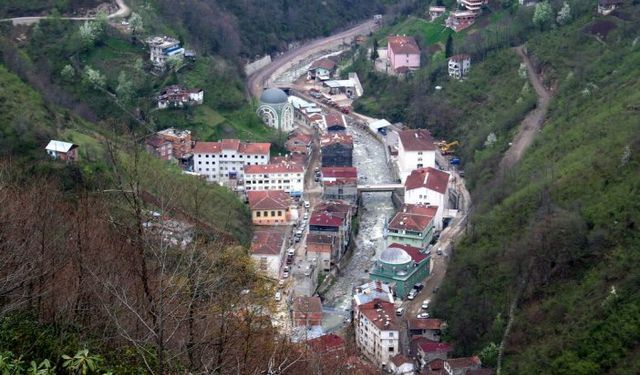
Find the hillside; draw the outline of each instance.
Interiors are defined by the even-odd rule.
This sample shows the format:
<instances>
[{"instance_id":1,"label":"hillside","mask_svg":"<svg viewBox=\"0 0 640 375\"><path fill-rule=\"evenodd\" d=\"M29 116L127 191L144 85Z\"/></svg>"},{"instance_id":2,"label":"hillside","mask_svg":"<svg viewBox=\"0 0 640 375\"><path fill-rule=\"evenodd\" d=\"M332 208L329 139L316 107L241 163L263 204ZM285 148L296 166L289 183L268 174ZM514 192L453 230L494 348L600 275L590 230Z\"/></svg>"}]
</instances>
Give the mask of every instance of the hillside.
<instances>
[{"instance_id":1,"label":"hillside","mask_svg":"<svg viewBox=\"0 0 640 375\"><path fill-rule=\"evenodd\" d=\"M637 120L640 85L637 79L640 53L632 36L638 31L638 9L629 9L619 18L582 19L569 26L533 37L526 45L555 94L545 125L532 147L502 181L482 185L475 189L476 209L463 242L455 248L452 264L437 302L437 313L451 317L448 334L462 353L478 352L491 343L499 344L507 323L510 303L516 303L514 323L505 345L505 373L592 374L632 374L638 371L637 343L640 338L640 297L636 288L640 280L636 269L640 259L635 249L640 248L638 229L640 207L634 198L640 190L640 125ZM597 37L591 32L602 29L603 22L610 26L611 33ZM491 358L492 349L484 352Z\"/></svg>"}]
</instances>

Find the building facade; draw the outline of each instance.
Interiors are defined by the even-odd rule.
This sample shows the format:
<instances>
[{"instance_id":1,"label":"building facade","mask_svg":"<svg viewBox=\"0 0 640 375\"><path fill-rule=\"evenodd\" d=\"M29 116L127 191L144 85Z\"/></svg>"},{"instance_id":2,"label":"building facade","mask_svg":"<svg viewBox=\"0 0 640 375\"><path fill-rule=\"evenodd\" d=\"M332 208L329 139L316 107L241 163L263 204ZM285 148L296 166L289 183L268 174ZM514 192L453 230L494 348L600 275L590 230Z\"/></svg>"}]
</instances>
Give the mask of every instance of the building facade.
<instances>
[{"instance_id":1,"label":"building facade","mask_svg":"<svg viewBox=\"0 0 640 375\"><path fill-rule=\"evenodd\" d=\"M196 142L193 148L193 171L205 177L207 181L214 182L236 188L238 180L244 180L244 167L250 165L264 165L269 163L270 159L270 143L245 143L235 139L223 139L222 141L216 142Z\"/></svg>"},{"instance_id":2,"label":"building facade","mask_svg":"<svg viewBox=\"0 0 640 375\"><path fill-rule=\"evenodd\" d=\"M443 220L444 212L448 207L448 190L450 174L441 170L429 167L415 170L408 176L405 182L405 186L404 203L415 205L434 206L438 208L434 218L434 225L437 230L443 230Z\"/></svg>"},{"instance_id":3,"label":"building facade","mask_svg":"<svg viewBox=\"0 0 640 375\"><path fill-rule=\"evenodd\" d=\"M394 71L398 71L401 68L406 68L410 70L415 70L420 68L420 50L414 38L409 36L388 36L387 38L388 42L387 49L389 65Z\"/></svg>"},{"instance_id":4,"label":"building facade","mask_svg":"<svg viewBox=\"0 0 640 375\"><path fill-rule=\"evenodd\" d=\"M450 77L457 79L461 79L468 74L471 66L471 57L465 54L461 54L450 57L448 63L448 73Z\"/></svg>"},{"instance_id":5,"label":"building facade","mask_svg":"<svg viewBox=\"0 0 640 375\"><path fill-rule=\"evenodd\" d=\"M380 281L388 284L394 289L395 293L398 298L405 298L416 283L421 282L429 275L430 261L430 256L422 253L420 249L410 246L401 244L393 243L383 250L370 273L370 279Z\"/></svg>"},{"instance_id":6,"label":"building facade","mask_svg":"<svg viewBox=\"0 0 640 375\"><path fill-rule=\"evenodd\" d=\"M384 230L385 244L395 243L404 244L425 250L431 241L435 231L435 215L437 214L438 208L434 206L426 206L420 205L404 204L400 209L385 226Z\"/></svg>"},{"instance_id":7,"label":"building facade","mask_svg":"<svg viewBox=\"0 0 640 375\"><path fill-rule=\"evenodd\" d=\"M353 155L353 140L351 135L338 133L323 135L320 142L321 154L321 163L322 167L351 167L353 162L352 153Z\"/></svg>"},{"instance_id":8,"label":"building facade","mask_svg":"<svg viewBox=\"0 0 640 375\"><path fill-rule=\"evenodd\" d=\"M278 279L285 247L285 237L283 232L272 230L255 230L251 245L251 256L255 263L258 271L274 279Z\"/></svg>"},{"instance_id":9,"label":"building facade","mask_svg":"<svg viewBox=\"0 0 640 375\"><path fill-rule=\"evenodd\" d=\"M271 127L283 132L288 132L294 129L294 108L290 103L287 95L283 90L276 88L269 88L264 91L260 98L259 106L257 110L257 114L267 126Z\"/></svg>"},{"instance_id":10,"label":"building facade","mask_svg":"<svg viewBox=\"0 0 640 375\"><path fill-rule=\"evenodd\" d=\"M247 192L249 207L251 211L252 221L254 225L286 225L290 224L297 219L297 212L294 213L294 206L291 198L288 193L281 190L271 190L267 191L251 191Z\"/></svg>"},{"instance_id":11,"label":"building facade","mask_svg":"<svg viewBox=\"0 0 640 375\"><path fill-rule=\"evenodd\" d=\"M183 108L187 106L198 105L203 104L204 96L204 90L197 88L190 89L180 85L173 85L171 86L165 87L157 98L157 105L158 109L175 108Z\"/></svg>"},{"instance_id":12,"label":"building facade","mask_svg":"<svg viewBox=\"0 0 640 375\"><path fill-rule=\"evenodd\" d=\"M165 68L167 59L172 57L180 60L184 59L185 49L180 46L180 41L174 38L166 36L158 37L158 36L147 39L147 41L150 51L150 60L154 66L161 69Z\"/></svg>"},{"instance_id":13,"label":"building facade","mask_svg":"<svg viewBox=\"0 0 640 375\"><path fill-rule=\"evenodd\" d=\"M307 79L310 80L323 81L331 79L336 69L336 63L332 60L328 58L323 58L313 62L309 68L307 72Z\"/></svg>"},{"instance_id":14,"label":"building facade","mask_svg":"<svg viewBox=\"0 0 640 375\"><path fill-rule=\"evenodd\" d=\"M394 304L384 301L375 298L373 301L360 305L357 313L354 317L356 342L356 345L362 354L379 367L386 367L389 363L390 359L400 352L400 328L395 313L395 308Z\"/></svg>"},{"instance_id":15,"label":"building facade","mask_svg":"<svg viewBox=\"0 0 640 375\"><path fill-rule=\"evenodd\" d=\"M404 183L407 177L413 170L423 168L432 167L436 167L435 155L436 153L436 147L433 139L429 131L425 129L417 129L415 130L405 130L398 133L399 137L398 148L398 168L402 184Z\"/></svg>"},{"instance_id":16,"label":"building facade","mask_svg":"<svg viewBox=\"0 0 640 375\"><path fill-rule=\"evenodd\" d=\"M244 187L246 192L247 191L282 190L295 197L301 197L304 191L304 168L301 164L289 162L282 162L277 164L255 165L248 165L244 167Z\"/></svg>"},{"instance_id":17,"label":"building facade","mask_svg":"<svg viewBox=\"0 0 640 375\"><path fill-rule=\"evenodd\" d=\"M73 162L77 161L78 155L77 150L79 146L72 143L54 140L51 140L45 148L47 155L53 159L65 161L69 162Z\"/></svg>"}]
</instances>

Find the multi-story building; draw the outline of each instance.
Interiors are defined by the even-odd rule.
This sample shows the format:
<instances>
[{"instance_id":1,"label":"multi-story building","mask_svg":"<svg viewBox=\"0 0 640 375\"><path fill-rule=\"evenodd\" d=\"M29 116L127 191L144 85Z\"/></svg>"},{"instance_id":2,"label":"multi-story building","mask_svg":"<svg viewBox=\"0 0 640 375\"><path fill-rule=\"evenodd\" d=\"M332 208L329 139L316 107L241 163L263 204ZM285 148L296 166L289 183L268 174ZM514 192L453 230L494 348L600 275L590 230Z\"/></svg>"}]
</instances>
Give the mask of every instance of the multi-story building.
<instances>
[{"instance_id":1,"label":"multi-story building","mask_svg":"<svg viewBox=\"0 0 640 375\"><path fill-rule=\"evenodd\" d=\"M449 58L448 65L448 73L450 77L457 79L461 79L468 74L471 64L471 56L464 54L458 54L460 55L455 55Z\"/></svg>"},{"instance_id":2,"label":"multi-story building","mask_svg":"<svg viewBox=\"0 0 640 375\"><path fill-rule=\"evenodd\" d=\"M300 296L293 299L292 310L292 317L293 325L297 327L300 326L306 327L321 326L323 313L322 310L322 305L320 297L310 297Z\"/></svg>"},{"instance_id":3,"label":"multi-story building","mask_svg":"<svg viewBox=\"0 0 640 375\"><path fill-rule=\"evenodd\" d=\"M413 246L423 250L427 247L432 240L435 228L435 217L439 207L408 204L404 204L391 220L386 225L384 230L385 244L398 243Z\"/></svg>"},{"instance_id":4,"label":"multi-story building","mask_svg":"<svg viewBox=\"0 0 640 375\"><path fill-rule=\"evenodd\" d=\"M450 28L456 32L458 32L474 24L478 13L472 11L466 10L457 10L449 13L449 16L445 22L446 26Z\"/></svg>"},{"instance_id":5,"label":"multi-story building","mask_svg":"<svg viewBox=\"0 0 640 375\"><path fill-rule=\"evenodd\" d=\"M384 301L375 298L373 301L360 305L357 313L354 317L356 341L356 345L363 355L379 367L387 366L391 358L400 352L400 325L396 317L394 304Z\"/></svg>"},{"instance_id":6,"label":"multi-story building","mask_svg":"<svg viewBox=\"0 0 640 375\"><path fill-rule=\"evenodd\" d=\"M158 36L147 39L147 44L149 45L151 62L158 68L164 69L166 65L166 60L172 56L181 60L184 58L185 50L180 45L180 41L174 38L166 36L161 37Z\"/></svg>"},{"instance_id":7,"label":"multi-story building","mask_svg":"<svg viewBox=\"0 0 640 375\"><path fill-rule=\"evenodd\" d=\"M346 131L346 123L344 115L339 113L334 112L323 116L325 124L325 127L328 132L342 132Z\"/></svg>"},{"instance_id":8,"label":"multi-story building","mask_svg":"<svg viewBox=\"0 0 640 375\"><path fill-rule=\"evenodd\" d=\"M270 190L268 191L251 191L247 192L247 196L252 216L252 221L254 225L286 225L292 223L297 217L297 212L293 213L295 207L289 194L281 190Z\"/></svg>"},{"instance_id":9,"label":"multi-story building","mask_svg":"<svg viewBox=\"0 0 640 375\"><path fill-rule=\"evenodd\" d=\"M310 80L322 81L329 80L335 72L336 68L336 63L332 60L328 58L323 58L313 62L309 68L307 72L307 79Z\"/></svg>"},{"instance_id":10,"label":"multi-story building","mask_svg":"<svg viewBox=\"0 0 640 375\"><path fill-rule=\"evenodd\" d=\"M276 279L278 278L284 252L285 236L282 231L274 230L255 230L251 245L251 256L254 260L258 270L267 276Z\"/></svg>"},{"instance_id":11,"label":"multi-story building","mask_svg":"<svg viewBox=\"0 0 640 375\"><path fill-rule=\"evenodd\" d=\"M410 204L432 206L437 206L437 211L433 221L436 229L441 230L443 226L443 218L445 209L448 207L448 186L450 177L449 173L433 168L429 167L414 170L407 178L405 182L405 187L404 202Z\"/></svg>"},{"instance_id":12,"label":"multi-story building","mask_svg":"<svg viewBox=\"0 0 640 375\"><path fill-rule=\"evenodd\" d=\"M345 200L351 203L355 204L358 195L357 188L357 169L354 167L326 167L321 169L321 180L323 187L323 199L336 199Z\"/></svg>"},{"instance_id":13,"label":"multi-story building","mask_svg":"<svg viewBox=\"0 0 640 375\"><path fill-rule=\"evenodd\" d=\"M354 314L357 314L360 306L370 302L376 299L394 304L393 292L388 284L376 280L368 282L355 288L352 303Z\"/></svg>"},{"instance_id":14,"label":"multi-story building","mask_svg":"<svg viewBox=\"0 0 640 375\"><path fill-rule=\"evenodd\" d=\"M394 71L398 71L401 68L405 67L406 69L413 70L420 68L420 50L414 38L410 36L387 36L388 43L387 50L389 65Z\"/></svg>"},{"instance_id":15,"label":"multi-story building","mask_svg":"<svg viewBox=\"0 0 640 375\"><path fill-rule=\"evenodd\" d=\"M351 135L340 133L335 133L322 136L320 143L321 153L321 163L322 167L351 167L353 161L352 157L353 151L353 139Z\"/></svg>"},{"instance_id":16,"label":"multi-story building","mask_svg":"<svg viewBox=\"0 0 640 375\"><path fill-rule=\"evenodd\" d=\"M331 201L325 201L317 204L313 211L309 220L309 234L324 234L336 237L336 253L332 255L332 262L335 263L343 256L350 240L350 236L352 212L352 206L348 202L336 200Z\"/></svg>"},{"instance_id":17,"label":"multi-story building","mask_svg":"<svg viewBox=\"0 0 640 375\"><path fill-rule=\"evenodd\" d=\"M248 165L244 167L244 181L245 191L283 190L296 198L302 196L304 189L304 168L301 164L285 161L276 164L256 165Z\"/></svg>"},{"instance_id":18,"label":"multi-story building","mask_svg":"<svg viewBox=\"0 0 640 375\"><path fill-rule=\"evenodd\" d=\"M429 275L430 269L430 256L421 252L421 249L403 244L393 243L381 252L379 257L370 273L370 279L380 281L394 286L395 293L398 298L403 298L407 296L415 284L422 281Z\"/></svg>"},{"instance_id":19,"label":"multi-story building","mask_svg":"<svg viewBox=\"0 0 640 375\"><path fill-rule=\"evenodd\" d=\"M157 105L158 109L175 108L182 108L188 106L203 104L204 94L204 90L197 88L190 89L180 85L170 85L172 86L165 87L157 98Z\"/></svg>"},{"instance_id":20,"label":"multi-story building","mask_svg":"<svg viewBox=\"0 0 640 375\"><path fill-rule=\"evenodd\" d=\"M399 132L398 155L398 169L402 183L404 183L407 177L413 170L423 168L432 167L436 166L435 158L436 150L433 139L429 131L425 129L417 129L415 130L405 130Z\"/></svg>"},{"instance_id":21,"label":"multi-story building","mask_svg":"<svg viewBox=\"0 0 640 375\"><path fill-rule=\"evenodd\" d=\"M479 13L481 10L482 6L488 4L488 0L458 0L458 3L468 10L475 13Z\"/></svg>"},{"instance_id":22,"label":"multi-story building","mask_svg":"<svg viewBox=\"0 0 640 375\"><path fill-rule=\"evenodd\" d=\"M157 134L155 134L145 139L145 147L147 152L162 160L174 160L173 152L172 143L168 140Z\"/></svg>"},{"instance_id":23,"label":"multi-story building","mask_svg":"<svg viewBox=\"0 0 640 375\"><path fill-rule=\"evenodd\" d=\"M306 240L307 252L308 256L317 258L322 270L326 272L330 271L333 263L332 260L336 259L338 252L337 237L332 235L327 234L309 233Z\"/></svg>"},{"instance_id":24,"label":"multi-story building","mask_svg":"<svg viewBox=\"0 0 640 375\"><path fill-rule=\"evenodd\" d=\"M197 142L193 148L193 171L205 177L207 181L214 182L224 185L235 187L238 181L244 180L244 168L249 165L264 165L269 163L270 159L270 143L248 143L242 142L236 139L223 139L222 141L216 142Z\"/></svg>"}]
</instances>

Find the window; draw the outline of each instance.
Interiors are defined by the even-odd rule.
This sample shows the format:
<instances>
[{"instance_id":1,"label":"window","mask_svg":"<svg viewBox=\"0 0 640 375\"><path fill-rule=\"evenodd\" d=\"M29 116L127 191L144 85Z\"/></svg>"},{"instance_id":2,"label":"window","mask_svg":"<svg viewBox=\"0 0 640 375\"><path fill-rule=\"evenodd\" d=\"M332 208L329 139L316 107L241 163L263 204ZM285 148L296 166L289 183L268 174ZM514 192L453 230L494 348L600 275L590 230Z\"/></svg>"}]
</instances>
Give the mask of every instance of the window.
<instances>
[{"instance_id":1,"label":"window","mask_svg":"<svg viewBox=\"0 0 640 375\"><path fill-rule=\"evenodd\" d=\"M278 216L282 216L282 211L279 210L278 212Z\"/></svg>"},{"instance_id":2,"label":"window","mask_svg":"<svg viewBox=\"0 0 640 375\"><path fill-rule=\"evenodd\" d=\"M394 352L394 347L389 347L389 352Z\"/></svg>"},{"instance_id":3,"label":"window","mask_svg":"<svg viewBox=\"0 0 640 375\"><path fill-rule=\"evenodd\" d=\"M417 168L422 168L423 166L423 164L419 163L421 164L417 164Z\"/></svg>"},{"instance_id":4,"label":"window","mask_svg":"<svg viewBox=\"0 0 640 375\"><path fill-rule=\"evenodd\" d=\"M200 161L198 161L199 166L201 164L203 163Z\"/></svg>"},{"instance_id":5,"label":"window","mask_svg":"<svg viewBox=\"0 0 640 375\"><path fill-rule=\"evenodd\" d=\"M263 159L266 157L263 155L260 157Z\"/></svg>"},{"instance_id":6,"label":"window","mask_svg":"<svg viewBox=\"0 0 640 375\"><path fill-rule=\"evenodd\" d=\"M209 158L210 155L209 154L205 154L205 157L208 158Z\"/></svg>"},{"instance_id":7,"label":"window","mask_svg":"<svg viewBox=\"0 0 640 375\"><path fill-rule=\"evenodd\" d=\"M259 211L256 212L256 217L261 217L261 212Z\"/></svg>"},{"instance_id":8,"label":"window","mask_svg":"<svg viewBox=\"0 0 640 375\"><path fill-rule=\"evenodd\" d=\"M418 155L422 155L424 153L420 151L419 153L418 151Z\"/></svg>"},{"instance_id":9,"label":"window","mask_svg":"<svg viewBox=\"0 0 640 375\"><path fill-rule=\"evenodd\" d=\"M394 332L389 332L389 337L394 337Z\"/></svg>"}]
</instances>

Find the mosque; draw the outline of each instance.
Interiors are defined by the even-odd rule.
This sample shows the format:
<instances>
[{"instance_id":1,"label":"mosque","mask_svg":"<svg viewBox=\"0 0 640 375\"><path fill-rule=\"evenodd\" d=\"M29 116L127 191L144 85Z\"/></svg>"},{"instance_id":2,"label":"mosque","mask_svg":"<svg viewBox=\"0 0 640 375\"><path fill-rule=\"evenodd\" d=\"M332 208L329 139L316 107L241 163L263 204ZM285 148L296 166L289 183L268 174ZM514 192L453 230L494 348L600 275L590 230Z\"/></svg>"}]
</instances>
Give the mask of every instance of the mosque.
<instances>
[{"instance_id":1,"label":"mosque","mask_svg":"<svg viewBox=\"0 0 640 375\"><path fill-rule=\"evenodd\" d=\"M260 103L256 113L263 121L267 125L284 132L288 132L294 129L294 107L289 103L287 94L282 90L278 88L269 88L264 91L260 98Z\"/></svg>"}]
</instances>

